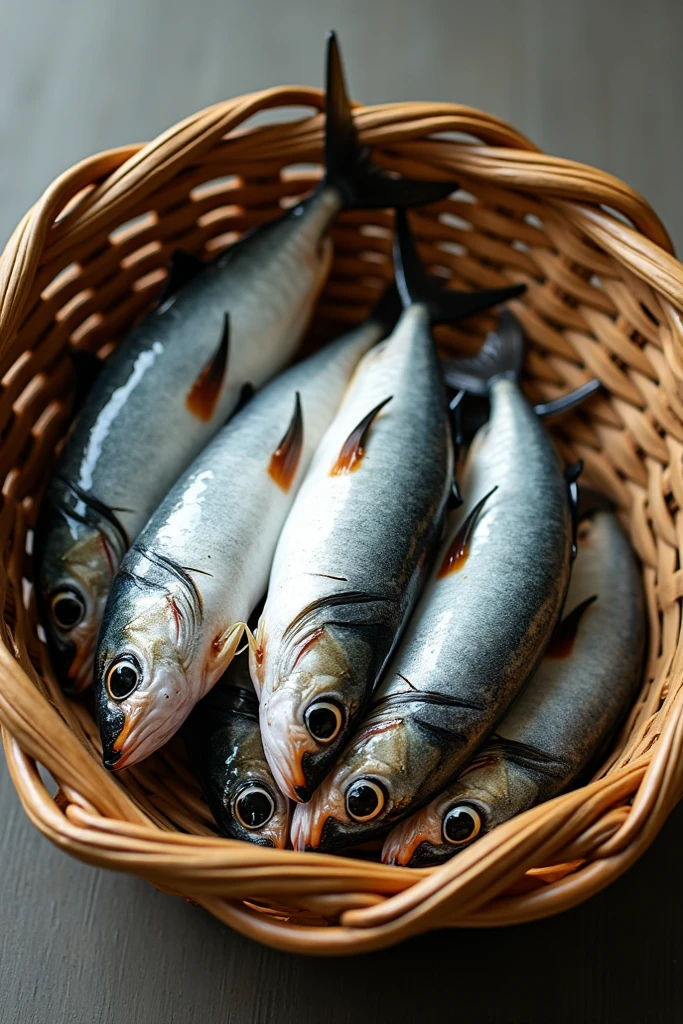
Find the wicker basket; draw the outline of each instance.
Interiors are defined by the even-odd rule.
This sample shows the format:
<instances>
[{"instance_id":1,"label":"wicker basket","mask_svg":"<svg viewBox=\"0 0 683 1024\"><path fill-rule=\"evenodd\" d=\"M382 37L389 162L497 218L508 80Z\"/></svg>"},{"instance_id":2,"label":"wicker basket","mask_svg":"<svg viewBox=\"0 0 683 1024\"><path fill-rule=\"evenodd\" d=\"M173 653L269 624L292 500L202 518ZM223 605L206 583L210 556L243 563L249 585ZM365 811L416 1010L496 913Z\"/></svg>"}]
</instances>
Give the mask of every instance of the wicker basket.
<instances>
[{"instance_id":1,"label":"wicker basket","mask_svg":"<svg viewBox=\"0 0 683 1024\"><path fill-rule=\"evenodd\" d=\"M30 532L43 483L72 411L70 346L104 354L159 294L171 250L181 247L205 257L275 214L314 183L322 149L322 96L318 90L282 87L219 104L172 128L149 145L120 148L88 159L59 178L20 223L0 260L0 427L2 434L0 718L10 771L28 816L49 839L83 861L140 875L162 890L190 898L242 933L283 949L320 954L352 953L382 947L433 927L498 925L539 918L578 903L622 873L653 840L683 788L683 711L681 618L683 521L683 267L674 259L668 235L647 202L618 180L588 167L544 155L507 124L473 109L445 104L401 104L355 109L358 130L385 167L427 178L457 179L465 191L412 217L427 264L461 286L490 287L523 280L529 290L515 306L529 339L526 384L533 398L551 398L597 374L610 394L560 422L555 436L566 458L583 458L588 478L615 498L643 564L651 628L647 672L639 700L605 767L591 784L529 811L501 827L436 870L410 870L358 859L279 851L219 838L178 742L116 778L102 768L97 733L87 704L67 701L56 685L38 634L31 586ZM353 211L341 217L334 230L335 263L312 327L317 340L362 319L390 273L391 215ZM288 106L314 107L313 117L249 129L242 124L261 109ZM439 344L469 351L480 343L487 319L438 332ZM36 766L43 765L60 786L53 800Z\"/></svg>"}]
</instances>

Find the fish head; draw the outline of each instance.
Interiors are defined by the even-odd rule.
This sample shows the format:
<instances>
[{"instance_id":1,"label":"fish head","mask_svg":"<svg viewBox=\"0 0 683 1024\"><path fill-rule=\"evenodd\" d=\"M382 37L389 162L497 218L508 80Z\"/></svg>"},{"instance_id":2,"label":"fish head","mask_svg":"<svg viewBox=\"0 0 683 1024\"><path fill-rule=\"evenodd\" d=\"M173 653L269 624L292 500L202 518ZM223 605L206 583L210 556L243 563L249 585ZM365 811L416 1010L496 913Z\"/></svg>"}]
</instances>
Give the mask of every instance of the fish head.
<instances>
[{"instance_id":1,"label":"fish head","mask_svg":"<svg viewBox=\"0 0 683 1024\"><path fill-rule=\"evenodd\" d=\"M292 841L296 849L332 852L374 838L387 830L406 810L414 799L418 782L407 755L410 749L410 727L402 717L371 716L309 802L295 808L292 826ZM438 760L438 750L426 748L420 765L426 760L435 766Z\"/></svg>"},{"instance_id":2,"label":"fish head","mask_svg":"<svg viewBox=\"0 0 683 1024\"><path fill-rule=\"evenodd\" d=\"M93 660L98 630L113 577L123 552L118 538L106 527L74 517L64 508L46 501L35 533L36 575L36 599L53 665L60 683L67 692L78 693L85 689L92 680Z\"/></svg>"},{"instance_id":3,"label":"fish head","mask_svg":"<svg viewBox=\"0 0 683 1024\"><path fill-rule=\"evenodd\" d=\"M146 583L143 578L123 570L117 575L108 600L99 636L95 658L94 684L98 721L103 747L103 758L106 768L118 770L140 761L160 747L177 731L204 689L203 667L195 639L183 614L181 595Z\"/></svg>"},{"instance_id":4,"label":"fish head","mask_svg":"<svg viewBox=\"0 0 683 1024\"><path fill-rule=\"evenodd\" d=\"M532 805L538 796L538 789L531 774L490 748L484 748L453 784L418 812L397 825L386 839L382 853L383 862L413 867L425 867L443 863L497 826Z\"/></svg>"},{"instance_id":5,"label":"fish head","mask_svg":"<svg viewBox=\"0 0 683 1024\"><path fill-rule=\"evenodd\" d=\"M367 702L376 675L376 661L372 645L363 628L328 624L313 627L300 635L271 675L267 665L261 694L260 717L264 749L276 781L284 793L295 801L306 801L322 781L348 740Z\"/></svg>"},{"instance_id":6,"label":"fish head","mask_svg":"<svg viewBox=\"0 0 683 1024\"><path fill-rule=\"evenodd\" d=\"M476 799L468 789L463 796L451 789L411 816L398 824L391 832L384 843L381 859L386 863L414 867L426 867L444 862L469 845L480 835L488 831L487 816L487 805L483 801Z\"/></svg>"},{"instance_id":7,"label":"fish head","mask_svg":"<svg viewBox=\"0 0 683 1024\"><path fill-rule=\"evenodd\" d=\"M212 744L211 765L203 780L208 802L222 833L228 837L267 846L283 849L288 841L290 809L289 801L278 789L266 762L256 720L241 720L236 715L229 728L229 735Z\"/></svg>"}]
</instances>

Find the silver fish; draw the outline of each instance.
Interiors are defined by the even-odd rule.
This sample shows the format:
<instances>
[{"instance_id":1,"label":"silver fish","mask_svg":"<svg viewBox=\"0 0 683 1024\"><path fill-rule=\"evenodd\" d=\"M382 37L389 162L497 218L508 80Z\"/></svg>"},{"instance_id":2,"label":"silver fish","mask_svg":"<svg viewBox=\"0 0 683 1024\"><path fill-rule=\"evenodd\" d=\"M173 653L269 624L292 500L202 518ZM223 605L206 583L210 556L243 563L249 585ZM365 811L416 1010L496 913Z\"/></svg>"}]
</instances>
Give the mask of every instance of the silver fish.
<instances>
[{"instance_id":1,"label":"silver fish","mask_svg":"<svg viewBox=\"0 0 683 1024\"><path fill-rule=\"evenodd\" d=\"M419 264L405 219L399 217L395 254L397 282L406 307L392 335L362 360L335 420L322 441L278 543L265 606L250 655L252 678L261 698L261 727L265 752L280 788L294 800L307 800L328 771L354 729L418 595L440 534L452 479L452 441L441 371L429 327L437 320L453 320L508 296L511 291L467 294L443 291Z\"/></svg>"},{"instance_id":2,"label":"silver fish","mask_svg":"<svg viewBox=\"0 0 683 1024\"><path fill-rule=\"evenodd\" d=\"M367 150L359 146L346 93L338 49L333 35L329 40L327 68L326 177L313 193L278 219L252 232L200 273L190 257L178 262L164 302L131 333L107 364L90 392L56 467L48 489L37 536L37 596L54 664L66 688L82 690L91 680L93 650L108 591L123 554L182 471L235 410L244 386L260 387L289 361L297 348L330 267L332 247L327 231L340 209L416 204L441 198L453 190L453 183L415 182L386 175L371 164Z\"/></svg>"},{"instance_id":3,"label":"silver fish","mask_svg":"<svg viewBox=\"0 0 683 1024\"><path fill-rule=\"evenodd\" d=\"M483 834L532 806L553 797L571 785L597 753L633 699L642 673L646 635L645 602L639 566L613 512L599 509L581 523L578 535L578 551L562 622L557 626L537 674L514 704L491 738L456 782L415 815L400 823L387 837L382 855L385 862L421 866L443 862Z\"/></svg>"},{"instance_id":4,"label":"silver fish","mask_svg":"<svg viewBox=\"0 0 683 1024\"><path fill-rule=\"evenodd\" d=\"M225 675L206 697L196 705L182 729L192 766L200 781L210 809L220 830L226 837L283 849L288 841L289 802L277 788L264 755L258 721L258 702L249 677L247 657L237 657L232 662Z\"/></svg>"},{"instance_id":5,"label":"silver fish","mask_svg":"<svg viewBox=\"0 0 683 1024\"><path fill-rule=\"evenodd\" d=\"M516 321L508 312L502 314L498 332L489 336L478 357L448 368L451 379L487 382L491 404L490 422L478 432L470 449L463 476L464 506L445 542L406 635L396 653L360 729L310 804L296 809L291 829L296 847L331 850L377 835L428 801L447 784L472 755L536 667L560 614L569 578L572 535L567 485L548 434L526 401L517 382L524 341Z\"/></svg>"},{"instance_id":6,"label":"silver fish","mask_svg":"<svg viewBox=\"0 0 683 1024\"><path fill-rule=\"evenodd\" d=\"M213 438L167 495L123 559L107 601L96 650L94 688L106 766L119 769L143 759L169 739L199 699L214 685L232 659L248 617L265 591L278 536L321 437L332 420L359 360L387 331L380 319L371 318L360 328L286 371L263 389Z\"/></svg>"}]
</instances>

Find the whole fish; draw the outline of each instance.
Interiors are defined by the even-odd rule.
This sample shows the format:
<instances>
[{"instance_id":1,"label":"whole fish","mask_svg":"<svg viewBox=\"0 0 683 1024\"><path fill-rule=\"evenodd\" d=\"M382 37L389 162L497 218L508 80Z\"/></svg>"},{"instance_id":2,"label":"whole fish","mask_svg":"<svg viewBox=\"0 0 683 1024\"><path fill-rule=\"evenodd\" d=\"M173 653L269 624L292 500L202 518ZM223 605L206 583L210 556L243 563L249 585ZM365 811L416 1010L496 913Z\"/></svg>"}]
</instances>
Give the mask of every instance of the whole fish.
<instances>
[{"instance_id":1,"label":"whole fish","mask_svg":"<svg viewBox=\"0 0 683 1024\"><path fill-rule=\"evenodd\" d=\"M442 862L497 825L568 788L597 753L635 696L642 672L646 635L645 603L639 566L613 512L599 509L581 523L578 535L578 551L562 622L556 628L538 672L514 704L491 738L457 781L415 815L400 823L387 837L382 855L386 862L420 866Z\"/></svg>"},{"instance_id":2,"label":"whole fish","mask_svg":"<svg viewBox=\"0 0 683 1024\"><path fill-rule=\"evenodd\" d=\"M289 362L299 343L331 264L330 224L342 209L409 205L433 201L453 191L454 183L414 182L389 176L372 166L367 150L359 146L349 105L336 40L330 36L327 61L326 175L311 195L277 219L252 232L207 267L187 256L177 258L164 302L133 331L107 363L91 391L56 466L44 500L36 541L38 603L56 671L66 688L78 692L90 683L96 635L112 580L123 555L176 479L235 409L246 384L258 388Z\"/></svg>"},{"instance_id":3,"label":"whole fish","mask_svg":"<svg viewBox=\"0 0 683 1024\"><path fill-rule=\"evenodd\" d=\"M210 809L222 834L229 838L244 840L260 845L284 848L288 840L289 802L277 788L264 755L258 721L258 703L249 675L247 657L237 657L232 662L225 675L206 697L197 704L183 727L183 735L193 768L200 782Z\"/></svg>"},{"instance_id":4,"label":"whole fish","mask_svg":"<svg viewBox=\"0 0 683 1024\"><path fill-rule=\"evenodd\" d=\"M266 386L215 436L170 491L124 557L111 589L100 629L95 658L94 688L105 766L120 769L146 757L170 738L190 711L222 675L233 656L248 617L265 592L277 539L315 449L333 418L360 358L389 330L379 314L385 307L394 320L398 311L391 297L364 325L290 369Z\"/></svg>"},{"instance_id":5,"label":"whole fish","mask_svg":"<svg viewBox=\"0 0 683 1024\"><path fill-rule=\"evenodd\" d=\"M267 599L250 652L251 675L261 700L261 728L265 752L280 789L294 800L308 800L353 732L418 594L440 535L452 480L452 439L442 375L430 329L432 322L454 320L520 292L518 288L482 293L446 292L420 266L405 218L398 217L395 253L397 280L405 308L391 336L362 360L338 413L322 441L278 542Z\"/></svg>"},{"instance_id":6,"label":"whole fish","mask_svg":"<svg viewBox=\"0 0 683 1024\"><path fill-rule=\"evenodd\" d=\"M487 382L491 405L490 420L472 442L463 474L464 507L448 535L406 635L393 658L361 728L309 805L296 809L291 829L296 847L332 850L377 835L427 802L450 781L475 752L538 663L562 609L569 579L572 530L567 484L549 435L522 395L517 378L522 359L523 339L516 319L506 311L476 359L460 361L449 369L448 378L471 387L480 380Z\"/></svg>"}]
</instances>

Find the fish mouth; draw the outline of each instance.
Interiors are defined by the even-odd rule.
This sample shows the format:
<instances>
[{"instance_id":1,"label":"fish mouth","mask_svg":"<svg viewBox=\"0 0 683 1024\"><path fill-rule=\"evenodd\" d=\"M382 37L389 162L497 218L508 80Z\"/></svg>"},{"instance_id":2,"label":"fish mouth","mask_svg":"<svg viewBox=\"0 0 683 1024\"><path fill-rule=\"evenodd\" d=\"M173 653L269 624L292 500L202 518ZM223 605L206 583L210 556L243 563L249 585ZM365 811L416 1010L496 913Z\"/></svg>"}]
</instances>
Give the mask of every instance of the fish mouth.
<instances>
[{"instance_id":1,"label":"fish mouth","mask_svg":"<svg viewBox=\"0 0 683 1024\"><path fill-rule=\"evenodd\" d=\"M291 828L291 839L294 849L303 852L336 853L362 843L386 831L387 825L381 826L374 830L366 830L354 823L339 820L332 811L320 808L320 802L316 801L297 805L294 811Z\"/></svg>"},{"instance_id":2,"label":"fish mouth","mask_svg":"<svg viewBox=\"0 0 683 1024\"><path fill-rule=\"evenodd\" d=\"M384 844L381 856L382 862L387 864L419 868L439 864L450 858L456 851L446 847L442 844L435 844L425 837L423 833L410 828L410 821L400 825L391 832Z\"/></svg>"},{"instance_id":3,"label":"fish mouth","mask_svg":"<svg viewBox=\"0 0 683 1024\"><path fill-rule=\"evenodd\" d=\"M106 701L99 701L97 707L97 713L98 725L102 742L102 755L104 766L109 770L116 770L121 757L121 751L115 749L117 741L126 726L126 716L123 710L110 704Z\"/></svg>"}]
</instances>

